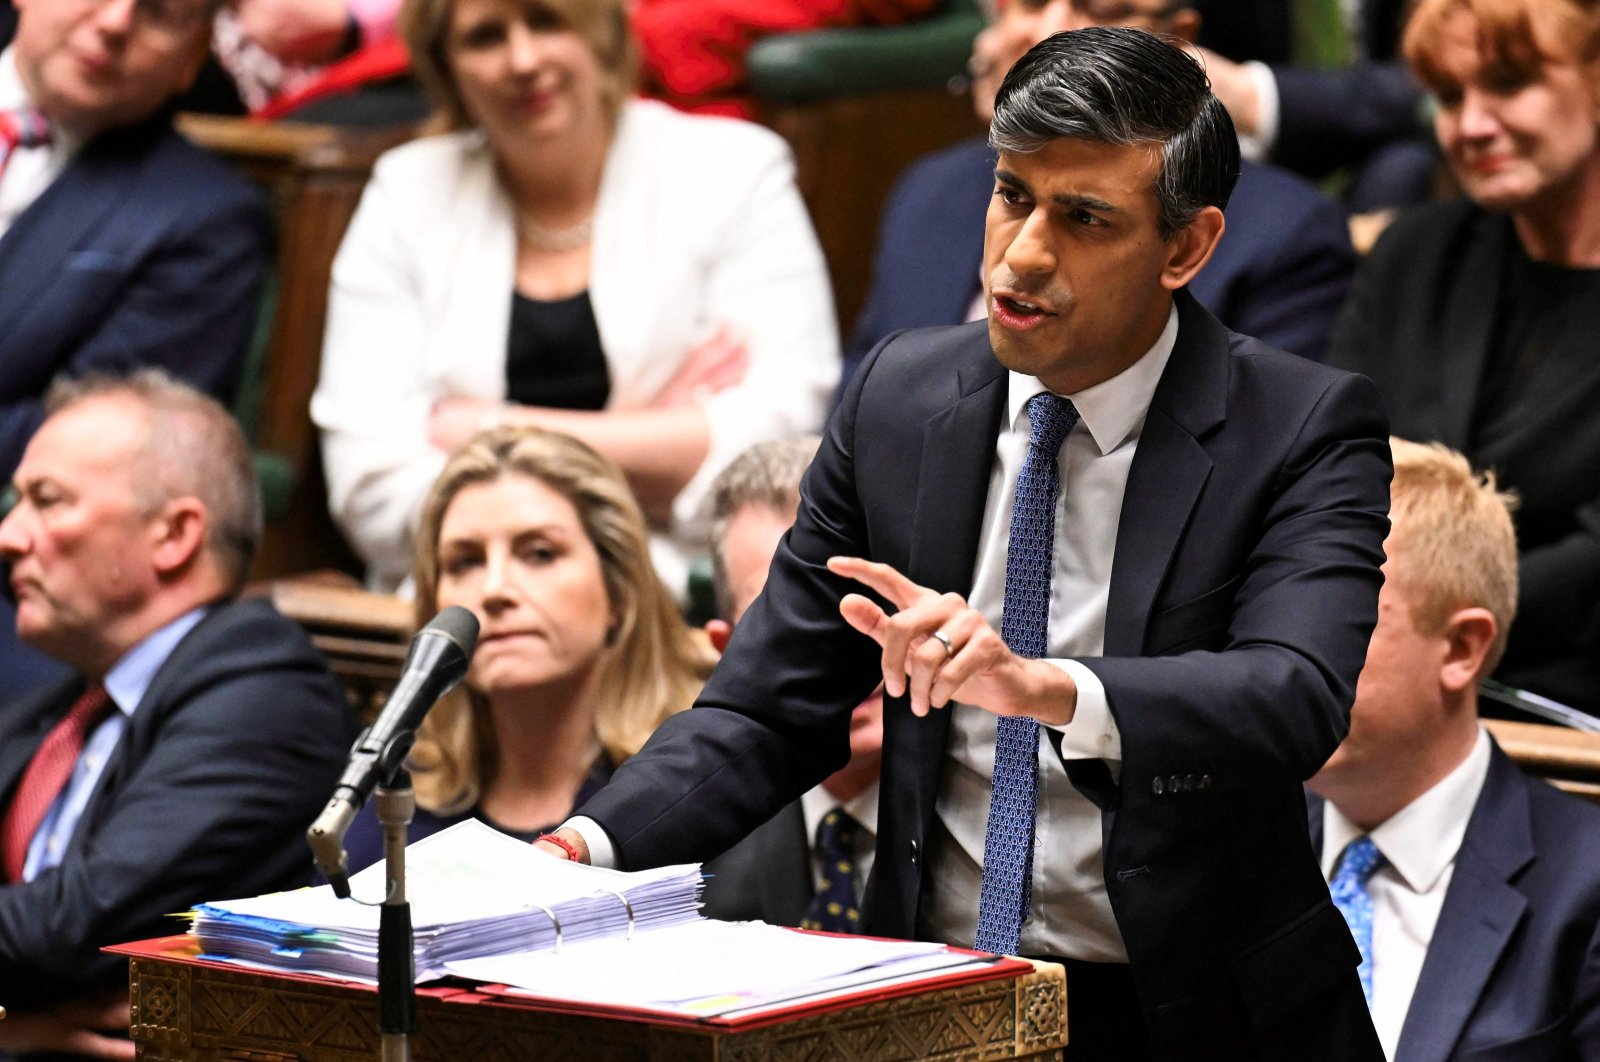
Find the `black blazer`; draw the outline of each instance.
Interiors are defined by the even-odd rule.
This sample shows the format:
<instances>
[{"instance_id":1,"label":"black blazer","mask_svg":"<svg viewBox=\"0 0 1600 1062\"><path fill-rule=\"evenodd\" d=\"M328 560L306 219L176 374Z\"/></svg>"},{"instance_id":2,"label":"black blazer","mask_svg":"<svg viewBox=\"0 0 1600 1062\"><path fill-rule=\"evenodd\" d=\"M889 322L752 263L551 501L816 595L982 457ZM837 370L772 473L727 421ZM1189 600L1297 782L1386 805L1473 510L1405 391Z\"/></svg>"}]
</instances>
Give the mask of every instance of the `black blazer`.
<instances>
[{"instance_id":1,"label":"black blazer","mask_svg":"<svg viewBox=\"0 0 1600 1062\"><path fill-rule=\"evenodd\" d=\"M1480 393L1494 337L1504 275L1518 245L1510 220L1461 200L1422 207L1401 216L1382 237L1359 275L1329 352L1332 363L1370 376L1380 387L1397 435L1419 440L1438 440L1465 453L1476 466L1495 469L1502 486L1516 491L1521 501L1513 516L1518 533L1520 585L1517 619L1496 677L1600 715L1600 416L1600 371L1595 365L1596 335L1600 335L1600 305L1583 301L1565 308L1544 357L1545 372L1531 383L1540 401L1523 429L1482 446L1475 437Z\"/></svg>"},{"instance_id":2,"label":"black blazer","mask_svg":"<svg viewBox=\"0 0 1600 1062\"><path fill-rule=\"evenodd\" d=\"M97 951L104 945L179 931L169 916L206 901L246 896L305 883L311 875L304 833L335 785L354 734L353 720L336 682L302 631L260 599L218 605L182 640L155 676L115 750L58 867L43 872L30 882L0 886L0 995L9 1007L32 1008L126 980L126 961ZM0 791L8 802L40 741L83 689L81 677L0 709Z\"/></svg>"},{"instance_id":3,"label":"black blazer","mask_svg":"<svg viewBox=\"0 0 1600 1062\"><path fill-rule=\"evenodd\" d=\"M1124 742L1119 786L1101 761L1069 761L1073 782L1106 811L1106 882L1159 1058L1365 1059L1381 1057L1353 971L1359 957L1309 850L1301 786L1340 742L1376 611L1389 476L1386 420L1371 384L1229 333L1189 297L1180 293L1178 343L1156 392L1129 475L1111 579L1103 657L1082 661L1102 678ZM879 649L841 621L837 601L854 587L825 570L829 555L854 554L891 564L925 587L969 592L1007 386L982 324L902 333L878 348L851 383L805 479L798 520L779 547L766 590L746 615L695 708L668 720L597 798L579 810L606 828L628 868L710 857L847 761L849 712L879 681ZM903 698L887 701L877 857L865 904L868 932L914 937L929 863L925 855L944 758L949 713L914 718Z\"/></svg>"},{"instance_id":4,"label":"black blazer","mask_svg":"<svg viewBox=\"0 0 1600 1062\"><path fill-rule=\"evenodd\" d=\"M1394 1062L1557 1062L1600 1059L1600 860L1600 809L1525 775L1495 745L1484 787L1474 808L1398 1044ZM1322 847L1322 802L1313 796L1308 803L1314 847Z\"/></svg>"},{"instance_id":5,"label":"black blazer","mask_svg":"<svg viewBox=\"0 0 1600 1062\"><path fill-rule=\"evenodd\" d=\"M799 926L816 894L802 803L796 799L732 848L705 865L704 915L721 920L760 920L774 925Z\"/></svg>"},{"instance_id":6,"label":"black blazer","mask_svg":"<svg viewBox=\"0 0 1600 1062\"><path fill-rule=\"evenodd\" d=\"M164 114L142 125L104 134L82 147L66 168L0 237L0 480L9 479L42 415L41 396L57 372L120 371L147 365L160 367L227 403L231 398L258 315L258 300L271 242L263 200L246 179L182 138Z\"/></svg>"}]
</instances>

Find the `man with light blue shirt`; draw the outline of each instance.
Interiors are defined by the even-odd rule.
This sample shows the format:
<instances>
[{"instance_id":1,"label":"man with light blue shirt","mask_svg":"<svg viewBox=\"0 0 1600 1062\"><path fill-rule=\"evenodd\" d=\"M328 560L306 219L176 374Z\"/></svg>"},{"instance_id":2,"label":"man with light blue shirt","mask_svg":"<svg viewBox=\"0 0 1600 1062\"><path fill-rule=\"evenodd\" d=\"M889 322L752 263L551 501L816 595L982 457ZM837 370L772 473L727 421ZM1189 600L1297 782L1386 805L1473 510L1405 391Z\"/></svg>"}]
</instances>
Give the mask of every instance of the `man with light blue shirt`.
<instances>
[{"instance_id":1,"label":"man with light blue shirt","mask_svg":"<svg viewBox=\"0 0 1600 1062\"><path fill-rule=\"evenodd\" d=\"M0 707L0 998L14 1013L0 1028L0 1051L49 1050L132 1058L130 1046L83 1027L86 997L123 979L121 961L98 953L101 946L165 932L168 915L204 901L299 884L310 871L300 836L334 783L353 731L340 691L303 633L261 600L233 601L244 582L260 533L260 503L246 442L219 404L156 370L124 378L92 377L52 388L45 421L28 446L14 478L17 502L0 526L0 555L8 564L19 638L74 669L66 683ZM98 1016L114 1025L115 1009Z\"/></svg>"},{"instance_id":2,"label":"man with light blue shirt","mask_svg":"<svg viewBox=\"0 0 1600 1062\"><path fill-rule=\"evenodd\" d=\"M1486 733L1478 720L1478 685L1501 658L1518 602L1517 547L1508 498L1454 450L1396 439L1389 538L1378 620L1358 683L1349 736L1311 781L1310 826L1325 876L1362 952L1361 980L1381 1043L1391 1062L1600 1059L1600 810L1521 772Z\"/></svg>"}]
</instances>

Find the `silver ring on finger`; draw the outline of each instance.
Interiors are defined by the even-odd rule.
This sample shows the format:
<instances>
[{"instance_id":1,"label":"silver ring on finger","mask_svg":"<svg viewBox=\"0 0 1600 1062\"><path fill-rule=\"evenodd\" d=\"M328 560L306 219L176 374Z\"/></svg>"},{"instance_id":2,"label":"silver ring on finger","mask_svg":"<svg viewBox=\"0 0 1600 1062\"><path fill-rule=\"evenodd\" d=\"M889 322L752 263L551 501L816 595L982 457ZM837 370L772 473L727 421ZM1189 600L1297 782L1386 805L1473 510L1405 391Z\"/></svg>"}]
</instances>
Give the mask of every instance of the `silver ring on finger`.
<instances>
[{"instance_id":1,"label":"silver ring on finger","mask_svg":"<svg viewBox=\"0 0 1600 1062\"><path fill-rule=\"evenodd\" d=\"M931 634L931 637L939 642L945 650L947 655L947 659L953 657L956 651L948 635L942 631L936 631Z\"/></svg>"}]
</instances>

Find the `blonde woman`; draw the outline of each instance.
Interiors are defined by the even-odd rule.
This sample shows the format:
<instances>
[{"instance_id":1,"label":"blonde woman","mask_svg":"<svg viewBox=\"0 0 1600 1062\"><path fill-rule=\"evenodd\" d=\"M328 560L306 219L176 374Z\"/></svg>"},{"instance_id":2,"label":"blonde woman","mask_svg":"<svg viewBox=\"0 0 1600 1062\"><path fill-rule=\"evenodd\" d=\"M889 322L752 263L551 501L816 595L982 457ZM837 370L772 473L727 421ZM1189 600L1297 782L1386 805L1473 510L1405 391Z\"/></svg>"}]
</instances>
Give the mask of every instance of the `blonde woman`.
<instances>
[{"instance_id":1,"label":"blonde woman","mask_svg":"<svg viewBox=\"0 0 1600 1062\"><path fill-rule=\"evenodd\" d=\"M490 424L534 425L581 438L621 466L658 535L653 547L662 576L680 593L685 560L705 550L708 485L723 465L756 441L819 428L839 372L837 337L825 264L798 191L789 150L774 133L747 122L685 115L633 96L638 64L624 0L407 0L400 19L417 74L438 105L447 132L396 148L380 159L334 265L322 373L311 411L322 433L332 510L367 562L372 583L391 588L410 570L410 540L424 497L449 453Z\"/></svg>"},{"instance_id":2,"label":"blonde woman","mask_svg":"<svg viewBox=\"0 0 1600 1062\"><path fill-rule=\"evenodd\" d=\"M470 817L527 840L556 825L609 778L615 766L634 753L665 717L690 705L714 662L709 647L687 628L651 568L644 520L617 466L573 438L534 429L500 429L478 436L449 460L425 502L417 540L416 576L419 623L450 604L471 608L482 624L479 641L466 681L429 713L411 757L419 810L409 832L413 841ZM381 855L381 833L369 806L346 838L353 869L375 862Z\"/></svg>"}]
</instances>

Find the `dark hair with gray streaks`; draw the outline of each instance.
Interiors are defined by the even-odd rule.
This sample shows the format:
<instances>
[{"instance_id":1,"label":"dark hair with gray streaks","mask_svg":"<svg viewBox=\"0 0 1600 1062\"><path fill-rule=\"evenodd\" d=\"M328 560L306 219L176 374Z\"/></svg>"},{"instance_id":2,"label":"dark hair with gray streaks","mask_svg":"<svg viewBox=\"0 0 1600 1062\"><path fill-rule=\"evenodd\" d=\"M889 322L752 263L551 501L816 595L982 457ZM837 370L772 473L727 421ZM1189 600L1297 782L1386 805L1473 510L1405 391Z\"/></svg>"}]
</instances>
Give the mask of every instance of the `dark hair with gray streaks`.
<instances>
[{"instance_id":1,"label":"dark hair with gray streaks","mask_svg":"<svg viewBox=\"0 0 1600 1062\"><path fill-rule=\"evenodd\" d=\"M1120 146L1159 145L1163 155L1154 190L1159 204L1159 228L1163 239L1171 239L1205 206L1225 207L1239 174L1240 160L1236 131L1226 110L1210 90L1209 81L1200 65L1169 41L1140 30L1096 27L1056 34L1039 43L1014 65L998 91L989 140L996 152L1027 154L1058 138L1080 139Z\"/></svg>"}]
</instances>

